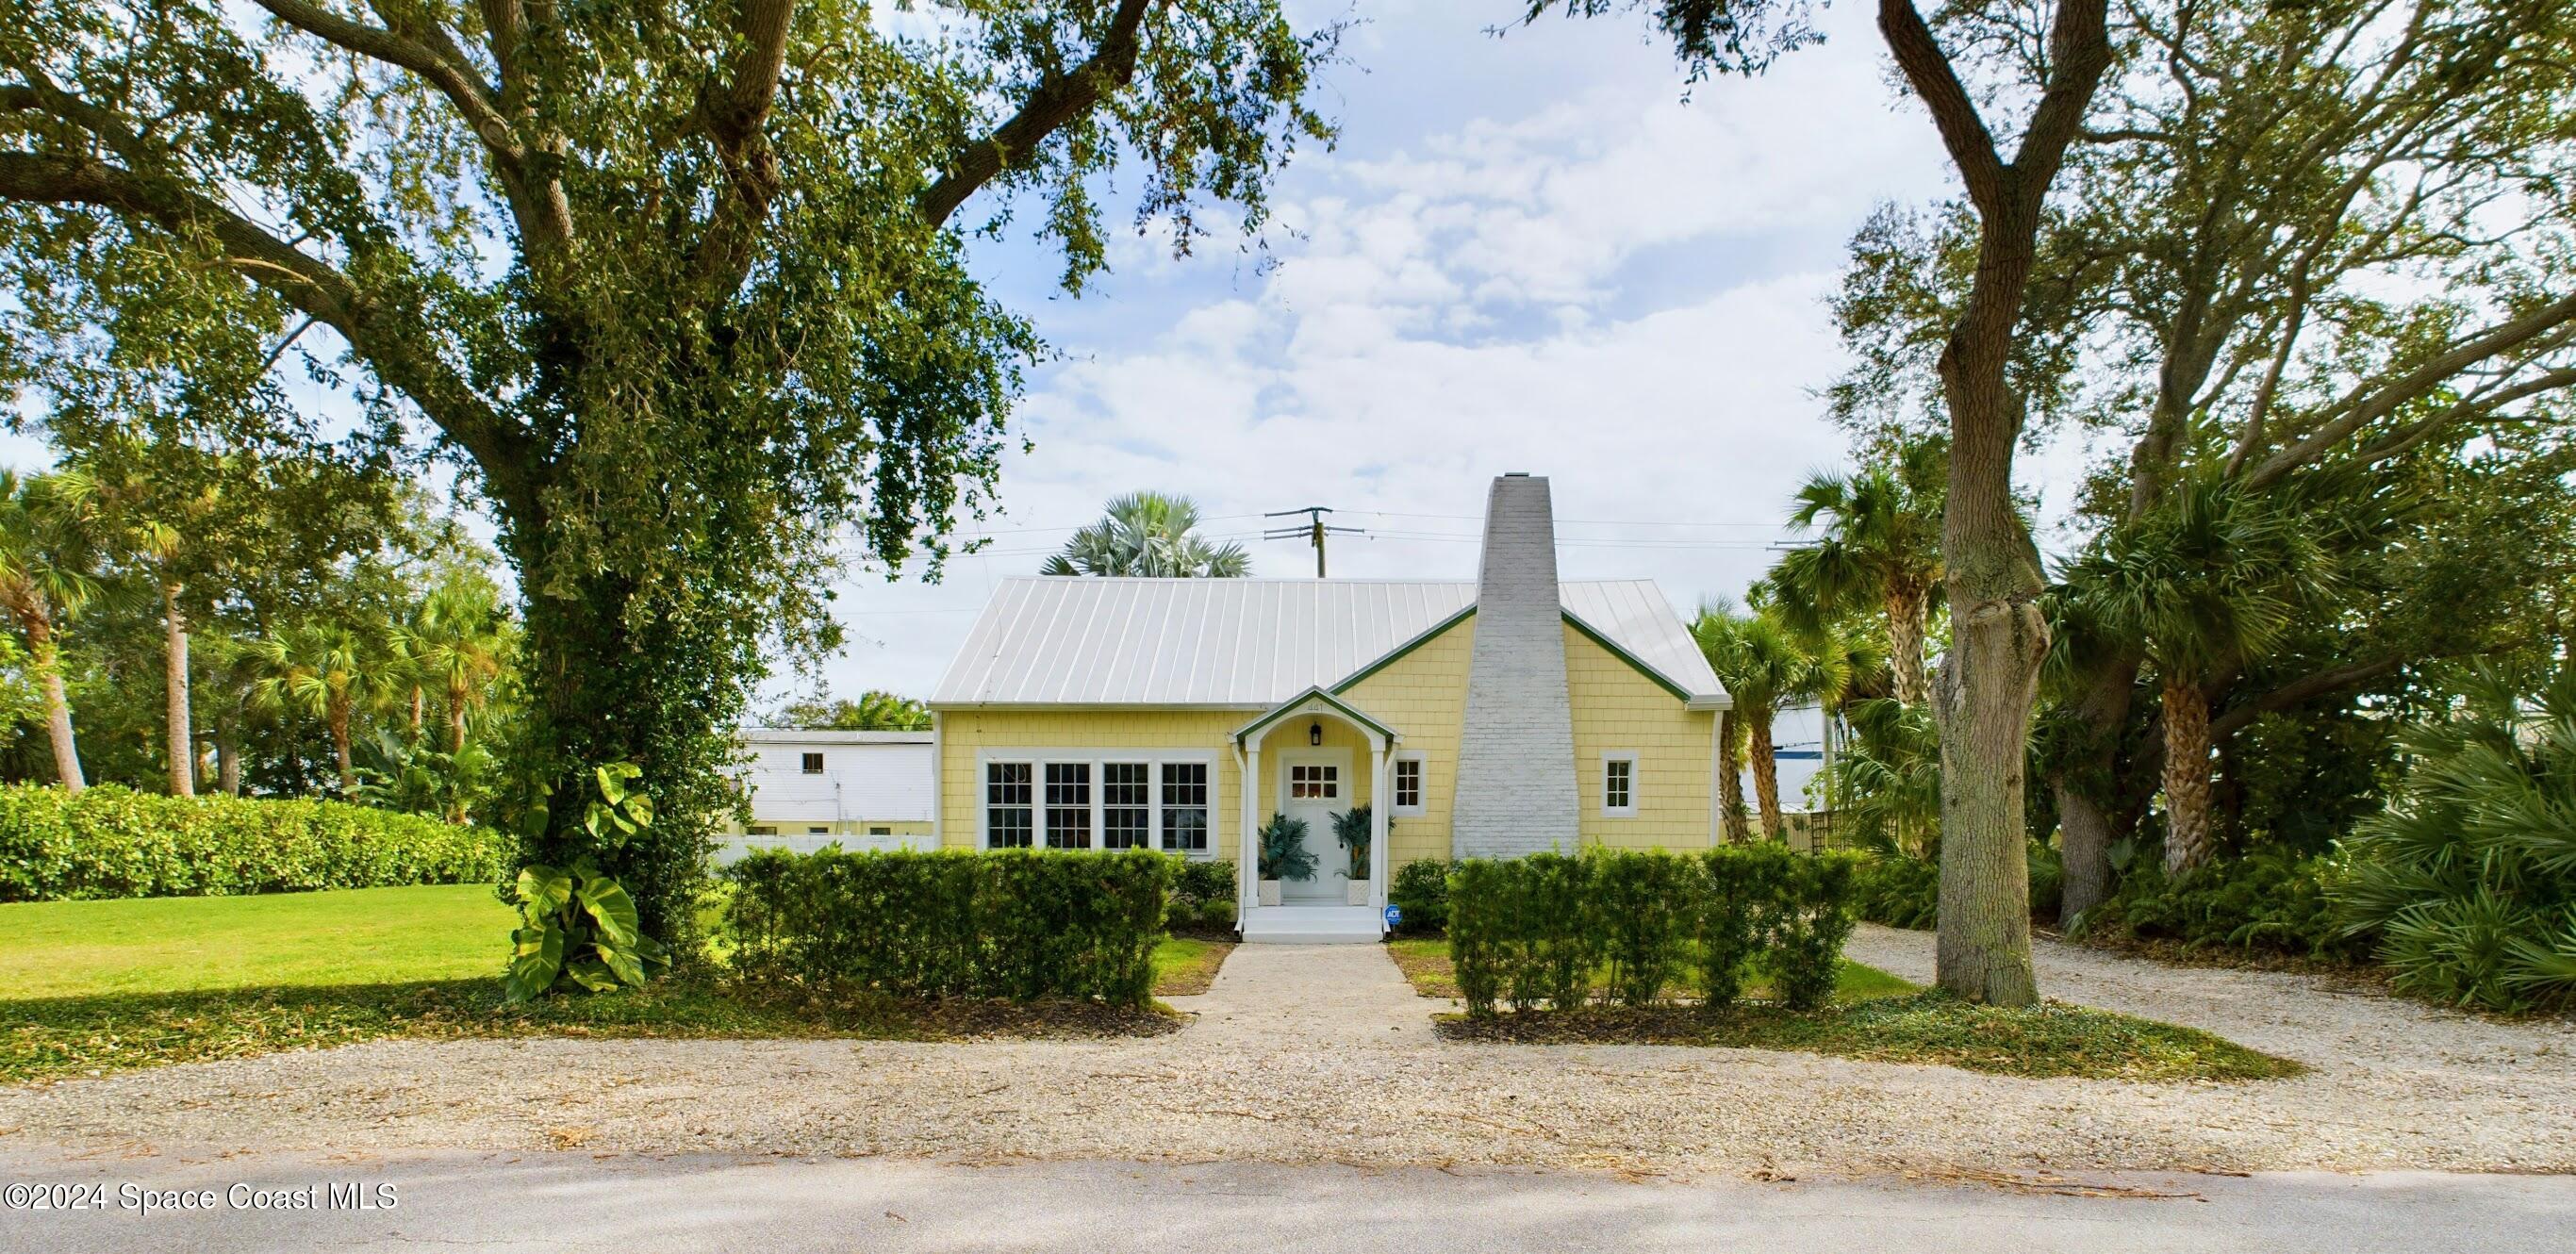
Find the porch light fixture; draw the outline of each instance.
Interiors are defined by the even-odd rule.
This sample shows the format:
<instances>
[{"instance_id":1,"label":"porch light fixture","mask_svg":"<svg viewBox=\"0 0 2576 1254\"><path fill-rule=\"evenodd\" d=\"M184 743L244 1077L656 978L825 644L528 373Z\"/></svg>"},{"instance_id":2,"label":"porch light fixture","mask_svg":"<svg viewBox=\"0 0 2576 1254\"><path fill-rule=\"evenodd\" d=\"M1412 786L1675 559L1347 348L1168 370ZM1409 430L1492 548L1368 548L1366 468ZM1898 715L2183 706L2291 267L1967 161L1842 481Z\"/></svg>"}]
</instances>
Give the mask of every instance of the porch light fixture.
<instances>
[{"instance_id":1,"label":"porch light fixture","mask_svg":"<svg viewBox=\"0 0 2576 1254\"><path fill-rule=\"evenodd\" d=\"M1309 737L1310 746L1321 746L1323 736L1320 721L1310 722Z\"/></svg>"}]
</instances>

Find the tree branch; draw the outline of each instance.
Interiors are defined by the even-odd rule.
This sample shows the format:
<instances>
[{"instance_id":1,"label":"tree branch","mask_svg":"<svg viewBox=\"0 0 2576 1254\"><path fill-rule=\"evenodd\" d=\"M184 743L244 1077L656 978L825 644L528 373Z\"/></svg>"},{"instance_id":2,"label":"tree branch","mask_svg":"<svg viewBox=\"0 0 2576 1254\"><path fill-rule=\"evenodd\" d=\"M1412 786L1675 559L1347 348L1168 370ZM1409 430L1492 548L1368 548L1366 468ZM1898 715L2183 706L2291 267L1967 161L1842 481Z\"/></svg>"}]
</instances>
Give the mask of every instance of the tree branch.
<instances>
[{"instance_id":1,"label":"tree branch","mask_svg":"<svg viewBox=\"0 0 2576 1254\"><path fill-rule=\"evenodd\" d=\"M1141 49L1140 27L1149 9L1159 8L1169 0L1121 0L1099 45L1090 57L1068 72L1043 80L1016 114L987 135L966 145L949 162L948 171L916 200L921 214L934 225L942 225L977 190L1036 150L1048 136L1091 110L1111 90L1131 83Z\"/></svg>"},{"instance_id":2,"label":"tree branch","mask_svg":"<svg viewBox=\"0 0 2576 1254\"><path fill-rule=\"evenodd\" d=\"M2006 172L1990 129L1912 0L1880 0L1878 25L1902 73L1930 112L1973 203L1988 221L2002 213L2008 198Z\"/></svg>"},{"instance_id":3,"label":"tree branch","mask_svg":"<svg viewBox=\"0 0 2576 1254\"><path fill-rule=\"evenodd\" d=\"M149 178L89 158L0 152L0 199L25 203L92 206L146 221L179 236L201 232L219 246L235 268L302 311L338 331L386 383L410 397L432 421L476 458L500 496L524 490L520 468L534 468L538 457L531 440L491 408L446 361L417 346L435 339L418 328L387 325L404 316L387 302L377 301L339 270L292 247L215 200L166 178Z\"/></svg>"},{"instance_id":4,"label":"tree branch","mask_svg":"<svg viewBox=\"0 0 2576 1254\"><path fill-rule=\"evenodd\" d=\"M2318 698L2335 694L2397 671L2412 659L2401 655L2392 655L2305 675L2212 717L2209 730L2213 747L2265 714L2279 712Z\"/></svg>"}]
</instances>

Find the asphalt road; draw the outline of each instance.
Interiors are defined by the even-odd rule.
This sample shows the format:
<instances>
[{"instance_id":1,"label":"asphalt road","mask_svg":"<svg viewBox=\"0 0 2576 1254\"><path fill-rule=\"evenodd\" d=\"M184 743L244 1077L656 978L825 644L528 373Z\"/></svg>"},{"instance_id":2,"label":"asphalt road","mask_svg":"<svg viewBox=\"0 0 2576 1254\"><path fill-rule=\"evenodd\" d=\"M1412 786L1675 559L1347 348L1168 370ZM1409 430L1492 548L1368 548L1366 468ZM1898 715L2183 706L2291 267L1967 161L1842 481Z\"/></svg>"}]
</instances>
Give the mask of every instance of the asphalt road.
<instances>
[{"instance_id":1,"label":"asphalt road","mask_svg":"<svg viewBox=\"0 0 2576 1254\"><path fill-rule=\"evenodd\" d=\"M434 1246L503 1251L972 1251L1379 1250L1418 1254L1457 1251L1952 1251L2111 1249L2126 1251L2564 1251L2576 1247L2576 1177L2423 1174L2097 1175L2060 1181L1629 1181L1597 1174L1212 1164L1067 1163L964 1165L916 1161L597 1157L578 1152L393 1157L254 1155L200 1161L167 1154L81 1157L17 1147L0 1150L0 1250L38 1252L381 1250ZM197 1202L208 1209L137 1210L147 1198L167 1208ZM79 1200L91 1209L30 1209Z\"/></svg>"}]
</instances>

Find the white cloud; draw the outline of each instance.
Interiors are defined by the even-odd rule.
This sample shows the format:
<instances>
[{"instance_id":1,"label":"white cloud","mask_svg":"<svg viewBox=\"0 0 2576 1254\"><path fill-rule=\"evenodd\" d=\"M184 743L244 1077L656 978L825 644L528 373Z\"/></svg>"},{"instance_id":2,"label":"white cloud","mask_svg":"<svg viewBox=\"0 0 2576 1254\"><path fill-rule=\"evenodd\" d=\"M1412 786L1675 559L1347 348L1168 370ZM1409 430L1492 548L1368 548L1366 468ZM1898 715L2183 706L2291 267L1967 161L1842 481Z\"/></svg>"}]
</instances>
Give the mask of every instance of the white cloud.
<instances>
[{"instance_id":1,"label":"white cloud","mask_svg":"<svg viewBox=\"0 0 2576 1254\"><path fill-rule=\"evenodd\" d=\"M1325 503L1374 534L1333 540L1334 575L1472 578L1485 484L1505 469L1552 476L1568 577L1651 576L1684 609L1708 594L1733 594L1768 565L1786 497L1807 471L1839 461L1843 444L1813 397L1842 361L1822 301L1841 262L1841 244L1876 199L1936 195L1943 174L1928 126L1911 110L1890 110L1865 15L1838 14L1833 45L1787 57L1768 78L1707 82L1685 106L1669 55L1615 23L1583 23L1483 41L1441 6L1396 6L1357 41L1376 75L1353 89L1343 152L1304 155L1276 196L1275 270L1253 270L1214 247L1174 264L1149 241L1120 244L1101 291L1048 327L1070 359L1040 374L1017 419L1037 448L1007 461L1002 486L1014 527L1071 527L1116 493L1149 486L1197 496L1218 535L1258 535L1262 511ZM993 555L961 561L944 587L874 586L845 601L864 643L831 668L836 686L929 689L995 578L1031 571L1062 529L1001 534ZM1308 574L1312 554L1301 544L1252 542L1261 574Z\"/></svg>"}]
</instances>

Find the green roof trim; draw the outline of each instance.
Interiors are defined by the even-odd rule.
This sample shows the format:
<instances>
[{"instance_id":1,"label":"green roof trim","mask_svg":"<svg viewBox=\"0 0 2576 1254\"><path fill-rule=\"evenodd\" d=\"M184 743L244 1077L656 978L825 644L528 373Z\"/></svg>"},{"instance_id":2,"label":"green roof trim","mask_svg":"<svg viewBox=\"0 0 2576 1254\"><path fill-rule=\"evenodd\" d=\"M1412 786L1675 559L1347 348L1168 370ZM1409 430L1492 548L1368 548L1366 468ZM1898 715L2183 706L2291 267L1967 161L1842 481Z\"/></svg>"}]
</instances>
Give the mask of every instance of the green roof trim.
<instances>
[{"instance_id":1,"label":"green roof trim","mask_svg":"<svg viewBox=\"0 0 2576 1254\"><path fill-rule=\"evenodd\" d=\"M1278 721L1311 701L1320 701L1348 720L1375 732L1390 745L1401 737L1396 731L1320 686L1313 686L1299 693L1237 730L1232 736L1238 747L1251 735Z\"/></svg>"},{"instance_id":2,"label":"green roof trim","mask_svg":"<svg viewBox=\"0 0 2576 1254\"><path fill-rule=\"evenodd\" d=\"M1679 700L1689 702L1692 698L1689 692L1568 610L1561 614L1567 624Z\"/></svg>"},{"instance_id":3,"label":"green roof trim","mask_svg":"<svg viewBox=\"0 0 2576 1254\"><path fill-rule=\"evenodd\" d=\"M1438 622L1331 687L1330 694L1342 694L1404 658L1475 614L1476 606L1472 603Z\"/></svg>"}]
</instances>

